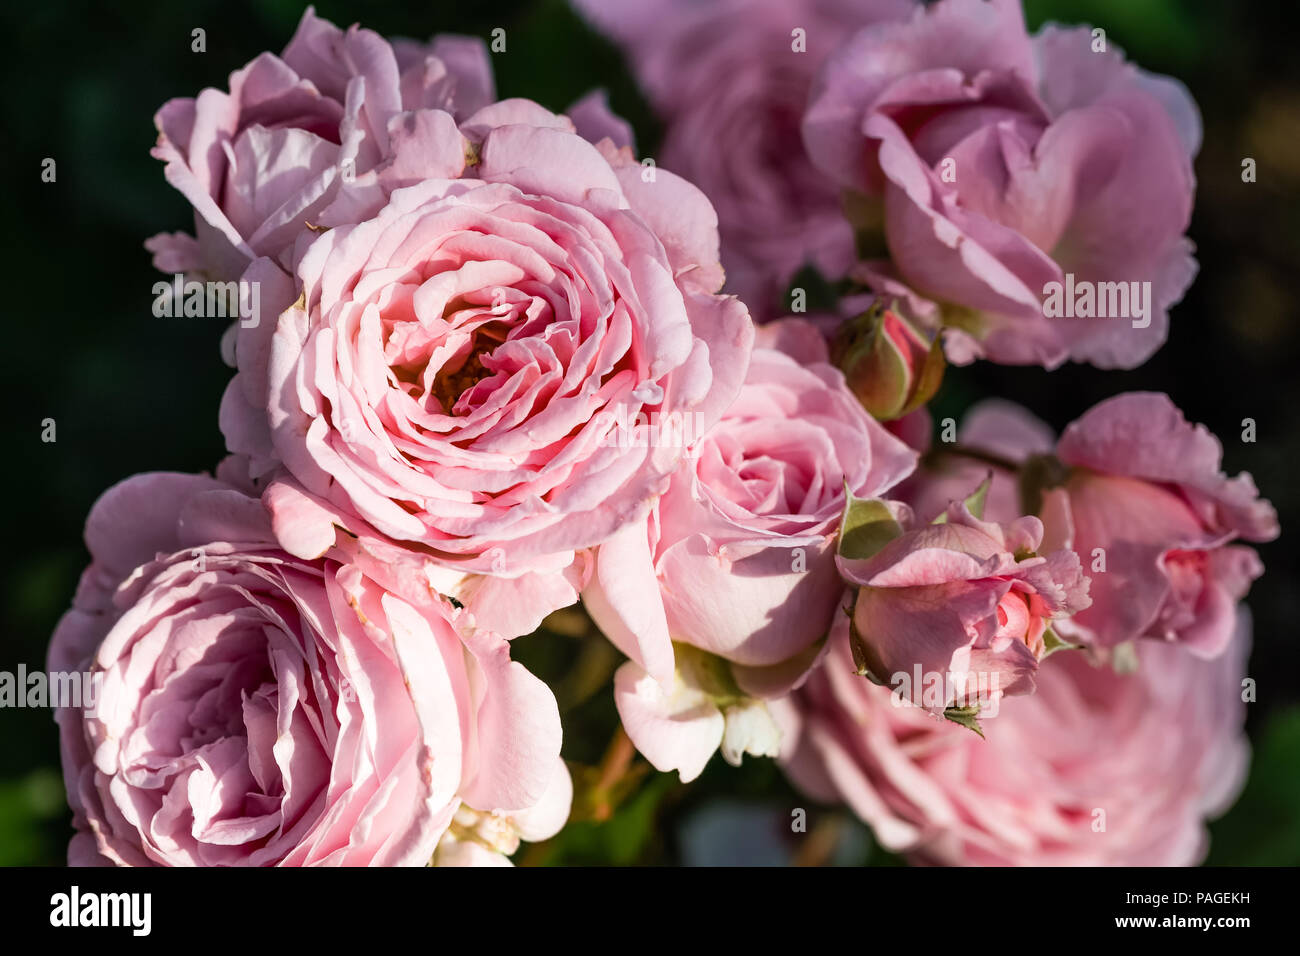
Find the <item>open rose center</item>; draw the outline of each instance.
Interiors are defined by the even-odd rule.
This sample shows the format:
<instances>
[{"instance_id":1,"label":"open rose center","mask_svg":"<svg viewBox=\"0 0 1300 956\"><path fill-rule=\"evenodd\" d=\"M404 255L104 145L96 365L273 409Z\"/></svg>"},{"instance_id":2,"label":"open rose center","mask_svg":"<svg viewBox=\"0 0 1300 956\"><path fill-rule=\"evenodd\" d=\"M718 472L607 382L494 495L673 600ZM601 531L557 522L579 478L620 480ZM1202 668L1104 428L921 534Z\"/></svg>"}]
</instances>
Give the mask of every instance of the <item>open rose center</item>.
<instances>
[{"instance_id":1,"label":"open rose center","mask_svg":"<svg viewBox=\"0 0 1300 956\"><path fill-rule=\"evenodd\" d=\"M799 434L775 442L766 432L766 423L730 423L710 437L700 461L699 474L704 486L715 499L755 516L803 515L818 513L826 489L816 458L817 449L799 440Z\"/></svg>"},{"instance_id":2,"label":"open rose center","mask_svg":"<svg viewBox=\"0 0 1300 956\"><path fill-rule=\"evenodd\" d=\"M217 593L210 602L177 613L171 625L164 627L171 647L152 673L152 687L133 726L106 728L106 732L121 739L121 777L140 794L152 794L152 807L145 812L156 824L173 817L188 817L183 828L193 836L196 850L207 863L227 862L227 857L266 846L299 822L328 782L323 737L329 735L327 715L335 709L332 690L322 702L317 695L330 683L327 675L313 681L303 650L303 639L281 629L281 623L298 617L294 608L271 593L257 594L255 604L239 606L250 582L238 579L229 593ZM189 622L210 619L213 612L228 617L228 625L197 644L199 632ZM321 737L305 736L291 754L282 742L285 727L314 727ZM285 785L291 762L297 775L292 796Z\"/></svg>"},{"instance_id":3,"label":"open rose center","mask_svg":"<svg viewBox=\"0 0 1300 956\"><path fill-rule=\"evenodd\" d=\"M467 416L491 394L497 376L505 369L496 352L521 326L527 315L519 302L505 302L506 290L498 288L452 299L445 307L440 328L430 328L399 308L386 321L387 328L384 349L391 381L433 414ZM486 379L490 385L477 388Z\"/></svg>"}]
</instances>

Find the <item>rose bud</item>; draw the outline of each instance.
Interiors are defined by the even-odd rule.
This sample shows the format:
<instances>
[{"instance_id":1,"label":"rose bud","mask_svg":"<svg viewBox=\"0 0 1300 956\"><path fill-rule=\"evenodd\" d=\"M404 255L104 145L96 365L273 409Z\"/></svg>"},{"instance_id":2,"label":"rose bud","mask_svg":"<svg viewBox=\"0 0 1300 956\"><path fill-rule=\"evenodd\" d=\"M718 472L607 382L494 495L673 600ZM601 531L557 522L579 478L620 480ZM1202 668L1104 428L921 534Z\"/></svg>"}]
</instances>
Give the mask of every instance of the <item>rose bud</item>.
<instances>
[{"instance_id":1,"label":"rose bud","mask_svg":"<svg viewBox=\"0 0 1300 956\"><path fill-rule=\"evenodd\" d=\"M1039 662L1058 645L1050 623L1088 606L1088 583L1075 553L1062 549L1039 556L1044 527L1037 518L1025 515L1005 524L980 520L965 502L953 502L936 523L909 527L907 508L890 509L878 501L854 500L846 511L837 560L844 579L857 588L849 610L852 621L851 644L860 672L878 683L911 686L911 702L964 722L1005 695L1031 693ZM913 676L924 686L940 686L939 694L921 693Z\"/></svg>"},{"instance_id":2,"label":"rose bud","mask_svg":"<svg viewBox=\"0 0 1300 956\"><path fill-rule=\"evenodd\" d=\"M954 449L930 457L899 495L926 515L951 498L966 493L998 461L989 498L992 515L1001 519L1023 508L1040 514L1048 542L1075 550L1091 580L1092 605L1061 626L1061 635L1106 653L1141 637L1177 641L1201 657L1220 654L1234 631L1235 607L1264 568L1255 550L1240 543L1270 541L1279 534L1276 512L1258 493L1249 473L1229 479L1221 469L1223 446L1206 428L1189 424L1165 394L1131 392L1102 402L1069 426L1056 443L1050 429L1025 410L1005 402L983 403L967 416Z\"/></svg>"},{"instance_id":3,"label":"rose bud","mask_svg":"<svg viewBox=\"0 0 1300 956\"><path fill-rule=\"evenodd\" d=\"M844 371L849 388L876 419L886 421L902 418L928 402L941 384L945 363L941 346L937 339L930 340L896 310L878 303L856 318L845 323L838 332L832 348L832 360Z\"/></svg>"}]
</instances>

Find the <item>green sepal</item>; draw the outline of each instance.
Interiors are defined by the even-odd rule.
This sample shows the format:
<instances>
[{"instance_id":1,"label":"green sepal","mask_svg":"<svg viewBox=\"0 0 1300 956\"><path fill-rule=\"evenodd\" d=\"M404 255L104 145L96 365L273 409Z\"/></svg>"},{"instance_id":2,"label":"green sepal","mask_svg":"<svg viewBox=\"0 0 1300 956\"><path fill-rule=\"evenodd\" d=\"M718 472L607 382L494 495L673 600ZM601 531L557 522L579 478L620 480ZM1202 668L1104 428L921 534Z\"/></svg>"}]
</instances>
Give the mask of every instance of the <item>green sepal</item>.
<instances>
[{"instance_id":1,"label":"green sepal","mask_svg":"<svg viewBox=\"0 0 1300 956\"><path fill-rule=\"evenodd\" d=\"M988 495L992 481L991 473L981 483L977 489L964 499L964 503L967 509L975 518L982 520ZM947 523L947 515L945 511L933 520L933 524Z\"/></svg>"},{"instance_id":2,"label":"green sepal","mask_svg":"<svg viewBox=\"0 0 1300 956\"><path fill-rule=\"evenodd\" d=\"M1044 652L1041 659L1045 659L1057 651L1078 649L1081 645L1076 644L1066 641L1059 637L1051 627L1045 629L1043 636L1044 644Z\"/></svg>"},{"instance_id":3,"label":"green sepal","mask_svg":"<svg viewBox=\"0 0 1300 956\"><path fill-rule=\"evenodd\" d=\"M978 704L962 707L948 706L943 713L944 718L974 732L983 739L984 735L978 719L980 708Z\"/></svg>"},{"instance_id":4,"label":"green sepal","mask_svg":"<svg viewBox=\"0 0 1300 956\"><path fill-rule=\"evenodd\" d=\"M879 499L855 498L845 484L846 505L840 525L837 552L841 557L852 559L863 559L872 557L890 541L902 534L903 529L884 502Z\"/></svg>"},{"instance_id":5,"label":"green sepal","mask_svg":"<svg viewBox=\"0 0 1300 956\"><path fill-rule=\"evenodd\" d=\"M885 682L875 675L870 669L865 641L856 625L855 615L856 593L852 603L843 609L849 618L850 646L855 667L855 675L864 677L874 684L885 687Z\"/></svg>"}]
</instances>

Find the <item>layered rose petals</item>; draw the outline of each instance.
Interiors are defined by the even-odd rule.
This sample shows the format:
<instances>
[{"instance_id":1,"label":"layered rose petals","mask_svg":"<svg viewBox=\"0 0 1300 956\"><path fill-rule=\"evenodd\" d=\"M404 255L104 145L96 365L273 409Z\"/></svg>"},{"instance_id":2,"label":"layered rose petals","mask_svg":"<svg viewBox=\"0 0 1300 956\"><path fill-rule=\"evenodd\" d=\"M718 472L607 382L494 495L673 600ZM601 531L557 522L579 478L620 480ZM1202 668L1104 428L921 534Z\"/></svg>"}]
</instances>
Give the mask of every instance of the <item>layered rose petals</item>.
<instances>
[{"instance_id":1,"label":"layered rose petals","mask_svg":"<svg viewBox=\"0 0 1300 956\"><path fill-rule=\"evenodd\" d=\"M741 384L753 331L744 305L713 293L720 281L713 213L700 193L663 170L647 178L630 154L606 140L594 146L577 135L569 121L525 101L504 101L464 121L444 174L458 172L468 151L473 179L424 178L383 198L393 181L384 174L362 183L321 218L332 227L305 247L294 283L266 275L283 311L272 329L240 329L236 350L240 370L223 404L223 426L230 449L249 454L258 474L276 473L284 490L271 501L278 535L288 549L307 558L333 539L329 525L362 521L425 556L463 570L511 578L572 567L575 550L595 545L644 515L682 458L684 448L645 440L649 422L672 416L689 421L697 434L718 418ZM408 170L440 161L415 138L397 148L397 164Z\"/></svg>"},{"instance_id":2,"label":"layered rose petals","mask_svg":"<svg viewBox=\"0 0 1300 956\"><path fill-rule=\"evenodd\" d=\"M426 865L461 805L494 812L503 821L560 797L565 813L548 813L552 833L567 814L567 790L554 782L561 733L555 702L546 687L509 659L508 644L439 598L411 601L384 589L350 560L347 541L317 561L297 559L277 547L261 502L222 482L201 476L159 473L136 476L106 492L87 520L87 541L94 559L50 646L51 669L92 671L104 682L93 707L59 709L64 770L77 833L69 849L70 863L97 865Z\"/></svg>"},{"instance_id":3,"label":"layered rose petals","mask_svg":"<svg viewBox=\"0 0 1300 956\"><path fill-rule=\"evenodd\" d=\"M391 160L390 120L407 110L438 109L466 117L494 99L494 83L485 45L476 37L440 36L427 45L404 41L393 44L371 31L355 26L344 32L308 9L281 57L267 52L231 75L228 90L206 89L196 98L177 98L165 104L154 119L160 134L152 155L166 163L165 177L195 207L196 237L162 234L147 243L160 270L196 271L227 279L237 278L250 261L265 255L290 268L293 242L304 228L354 179Z\"/></svg>"},{"instance_id":4,"label":"layered rose petals","mask_svg":"<svg viewBox=\"0 0 1300 956\"><path fill-rule=\"evenodd\" d=\"M1235 630L1236 608L1264 567L1255 550L1240 542L1266 542L1279 536L1278 516L1269 502L1260 498L1249 473L1229 479L1222 471L1223 445L1203 426L1190 424L1167 396L1156 393L1127 393L1100 403L1067 427L1057 443L1048 428L1023 409L1006 403L984 403L970 412L959 436L961 447L1000 456L1010 464L1037 469L1028 479L1041 497L1041 516L1049 542L1076 550L1090 579L1092 604L1061 626L1073 639L1105 652L1140 637L1176 641L1198 656L1211 657L1223 651ZM941 454L903 489L902 495L923 514L932 513L950 499L968 494L991 469L977 460ZM995 468L989 495L990 515L1005 518L1021 508L1019 489L1026 479Z\"/></svg>"},{"instance_id":5,"label":"layered rose petals","mask_svg":"<svg viewBox=\"0 0 1300 956\"><path fill-rule=\"evenodd\" d=\"M835 567L834 544L848 489L857 495L881 495L912 471L916 456L866 414L846 387L842 375L825 362L825 344L810 327L791 326L788 338L802 352L820 352L821 360L803 365L779 350L755 349L747 378L735 402L697 444L694 456L679 470L648 520L630 527L598 549L592 579L582 597L601 629L633 660L621 672L616 697L627 721L630 708L663 716L712 688L714 698L753 696L761 698L783 693L808 671L839 607L843 586ZM672 758L655 756L673 748L638 738L637 729L658 726L636 718L627 722L634 739L661 768L685 766ZM680 675L683 645L721 659L714 664L696 663ZM660 684L660 690L637 682L644 673ZM701 673L722 668L702 682Z\"/></svg>"},{"instance_id":6,"label":"layered rose petals","mask_svg":"<svg viewBox=\"0 0 1300 956\"><path fill-rule=\"evenodd\" d=\"M1007 700L985 727L987 740L900 703L889 689L857 678L846 627L837 634L825 665L792 697L771 707L786 733L782 761L793 782L815 799L846 804L872 828L881 845L922 864L995 866L1185 866L1199 863L1208 848L1205 821L1229 807L1244 781L1249 757L1241 684L1249 643L1249 620L1243 613L1229 650L1215 661L1200 660L1177 647L1146 642L1138 649L1136 670L1121 674L1077 652L1055 654L1038 670L1036 694Z\"/></svg>"},{"instance_id":7,"label":"layered rose petals","mask_svg":"<svg viewBox=\"0 0 1300 956\"><path fill-rule=\"evenodd\" d=\"M1279 527L1275 510L1258 493L1248 473L1229 479L1221 470L1223 446L1204 426L1190 425L1166 395L1130 392L1097 405L1065 430L1056 448L1058 459L1073 469L1067 482L1045 502L1058 524L1070 527L1075 548L1084 556L1093 556L1102 570L1093 574L1094 608L1076 618L1081 636L1106 649L1140 636L1178 641L1193 653L1210 658L1224 651L1235 629L1235 607L1264 568L1255 550L1235 541L1263 542L1278 537Z\"/></svg>"},{"instance_id":8,"label":"layered rose petals","mask_svg":"<svg viewBox=\"0 0 1300 956\"><path fill-rule=\"evenodd\" d=\"M1180 83L1141 72L1088 30L1048 27L1033 38L1026 33L1018 0L942 0L917 11L908 22L866 27L835 54L820 76L802 126L811 159L825 175L861 198L855 216L869 247L887 248L890 260L865 262L858 275L884 293L914 292L938 305L934 319L945 324L949 358L963 363L981 355L1003 363L1057 366L1068 358L1108 368L1131 368L1144 362L1167 337L1168 309L1179 300L1197 271L1186 232L1195 188L1191 162L1200 138L1198 110ZM1150 291L1144 315L1131 303L1127 315L1056 311L1045 304L1051 283L1068 288L1118 283Z\"/></svg>"},{"instance_id":9,"label":"layered rose petals","mask_svg":"<svg viewBox=\"0 0 1300 956\"><path fill-rule=\"evenodd\" d=\"M699 185L718 210L729 291L737 293L761 320L779 314L787 286L798 270L811 263L826 276L841 277L853 262L853 231L841 213L839 185L818 172L799 143L799 125L817 71L847 33L871 24L905 18L917 5L915 0L726 0L704 4L683 0L576 0L575 6L626 49L639 84L665 123L665 136L657 161Z\"/></svg>"},{"instance_id":10,"label":"layered rose petals","mask_svg":"<svg viewBox=\"0 0 1300 956\"><path fill-rule=\"evenodd\" d=\"M1035 673L1046 652L1044 633L1052 620L1069 616L1088 605L1088 582L1073 551L1061 549L1039 556L1043 535L1043 524L1033 516L1020 517L1004 525L977 519L961 501L950 504L943 521L906 530L868 558L838 558L841 573L856 591L851 610L854 648L862 668L877 682L900 687L919 671L923 681L937 680L944 688L937 700L921 695L921 688L913 686L910 701L939 714L951 707L984 706L998 702L1003 695L1025 694L1033 690Z\"/></svg>"}]
</instances>

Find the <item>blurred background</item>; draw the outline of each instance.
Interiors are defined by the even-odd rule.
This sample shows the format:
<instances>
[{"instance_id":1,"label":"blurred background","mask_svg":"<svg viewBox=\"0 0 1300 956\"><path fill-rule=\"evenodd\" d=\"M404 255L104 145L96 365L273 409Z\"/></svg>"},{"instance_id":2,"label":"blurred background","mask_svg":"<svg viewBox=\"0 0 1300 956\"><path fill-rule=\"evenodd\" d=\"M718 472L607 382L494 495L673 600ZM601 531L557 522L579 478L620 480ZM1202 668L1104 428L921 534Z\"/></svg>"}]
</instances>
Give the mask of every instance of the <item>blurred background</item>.
<instances>
[{"instance_id":1,"label":"blurred background","mask_svg":"<svg viewBox=\"0 0 1300 956\"><path fill-rule=\"evenodd\" d=\"M150 309L156 275L142 242L157 231L192 230L190 210L148 153L156 137L151 116L166 99L218 85L262 50L282 50L304 9L299 0L99 3L86 0L7 5L1 17L11 47L3 62L7 233L2 408L11 454L4 476L11 542L0 557L0 670L42 669L46 644L88 558L80 536L85 515L103 489L137 471L211 469L224 452L215 410L229 375L217 354L223 320L154 318ZM1211 864L1288 865L1300 864L1300 567L1292 536L1300 531L1300 429L1300 320L1291 288L1300 273L1300 65L1295 56L1297 18L1291 3L1190 0L1028 0L1030 29L1048 20L1098 25L1142 67L1182 79L1201 106L1205 128L1192 237L1198 246L1199 278L1173 314L1168 345L1137 371L1108 373L1071 365L1052 373L984 364L950 371L934 412L957 417L975 400L994 393L1022 403L1059 428L1104 397L1134 389L1168 391L1192 421L1203 422L1223 439L1227 472L1249 471L1282 516L1283 538L1259 548L1268 570L1248 597L1257 624L1250 673L1259 687L1246 724L1255 751L1251 775L1239 802L1212 827ZM566 725L565 757L592 768L590 793L561 837L523 852L527 863L898 864L843 812L813 805L792 790L771 761L749 760L737 771L716 758L689 789L636 761L615 788L600 787L599 775L627 765L606 680L617 653L576 638L582 622L558 619L555 634L515 645L516 655L556 687ZM661 131L614 47L587 28L562 0L476 3L323 0L316 11L342 26L357 21L385 35L508 32L508 53L493 57L500 96L527 96L558 112L596 85L608 89L612 107L634 125L640 153L653 156ZM61 865L70 832L51 711L0 708L0 865ZM810 838L789 842L791 809L806 806ZM1243 184L1240 167L1247 156L1257 161L1257 182ZM191 53L191 29L206 29L207 52ZM40 181L45 157L57 160L56 182ZM1257 422L1256 442L1240 441L1244 417ZM55 419L56 442L42 442L43 420Z\"/></svg>"}]
</instances>

